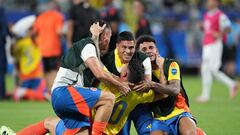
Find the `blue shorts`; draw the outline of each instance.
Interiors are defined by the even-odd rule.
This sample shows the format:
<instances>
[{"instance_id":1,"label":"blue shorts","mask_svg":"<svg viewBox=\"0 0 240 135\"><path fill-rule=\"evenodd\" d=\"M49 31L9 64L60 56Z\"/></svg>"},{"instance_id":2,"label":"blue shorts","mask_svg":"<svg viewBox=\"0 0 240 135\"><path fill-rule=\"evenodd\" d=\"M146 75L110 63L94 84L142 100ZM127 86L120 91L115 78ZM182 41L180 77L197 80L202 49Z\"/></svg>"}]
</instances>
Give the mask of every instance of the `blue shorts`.
<instances>
[{"instance_id":1,"label":"blue shorts","mask_svg":"<svg viewBox=\"0 0 240 135\"><path fill-rule=\"evenodd\" d=\"M33 78L35 79L30 79L26 80L21 83L20 87L31 89L36 90L38 88L42 81L45 81L41 78Z\"/></svg>"},{"instance_id":2,"label":"blue shorts","mask_svg":"<svg viewBox=\"0 0 240 135\"><path fill-rule=\"evenodd\" d=\"M151 133L153 131L160 130L164 132L167 132L168 134L169 135L179 135L179 127L178 129L180 119L183 117L187 117L193 119L194 121L194 119L191 114L187 112L184 112L170 119L166 120L160 120L154 119L152 123Z\"/></svg>"},{"instance_id":3,"label":"blue shorts","mask_svg":"<svg viewBox=\"0 0 240 135\"><path fill-rule=\"evenodd\" d=\"M65 127L69 129L73 129L77 128L88 127L90 126L89 118L91 117L91 110L97 102L98 101L101 94L101 92L99 89L95 88L72 87L70 86L63 86L61 87L55 88L52 93L52 106L57 116L63 120Z\"/></svg>"},{"instance_id":4,"label":"blue shorts","mask_svg":"<svg viewBox=\"0 0 240 135\"><path fill-rule=\"evenodd\" d=\"M65 125L64 127L64 122L61 120L60 120L57 125L55 129L55 131L56 135L63 135L63 134L66 130Z\"/></svg>"},{"instance_id":5,"label":"blue shorts","mask_svg":"<svg viewBox=\"0 0 240 135\"><path fill-rule=\"evenodd\" d=\"M131 125L131 119L133 122L135 127L138 134L141 135L150 135L151 125L153 118L150 106L147 104L140 104L135 107L135 108L130 114L130 115L127 121L121 131L121 135L129 135L129 133Z\"/></svg>"}]
</instances>

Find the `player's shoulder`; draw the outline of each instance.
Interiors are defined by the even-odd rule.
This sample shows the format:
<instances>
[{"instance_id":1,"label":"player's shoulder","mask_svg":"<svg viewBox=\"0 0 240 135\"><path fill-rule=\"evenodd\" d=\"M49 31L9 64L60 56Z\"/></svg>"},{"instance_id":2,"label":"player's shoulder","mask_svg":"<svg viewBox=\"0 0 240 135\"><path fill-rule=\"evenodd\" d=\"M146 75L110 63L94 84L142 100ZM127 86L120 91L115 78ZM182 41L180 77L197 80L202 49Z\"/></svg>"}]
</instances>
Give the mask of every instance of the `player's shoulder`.
<instances>
[{"instance_id":1,"label":"player's shoulder","mask_svg":"<svg viewBox=\"0 0 240 135\"><path fill-rule=\"evenodd\" d=\"M170 63L175 63L179 64L179 62L175 59L168 58L164 58L164 62L167 63L172 64Z\"/></svg>"},{"instance_id":2,"label":"player's shoulder","mask_svg":"<svg viewBox=\"0 0 240 135\"><path fill-rule=\"evenodd\" d=\"M73 48L76 49L82 49L88 45L88 46L92 46L95 47L94 44L93 40L89 37L85 38L84 38L80 40L73 43Z\"/></svg>"},{"instance_id":3,"label":"player's shoulder","mask_svg":"<svg viewBox=\"0 0 240 135\"><path fill-rule=\"evenodd\" d=\"M114 51L111 51L101 57L102 62L105 64L107 62L112 60L113 58L114 60Z\"/></svg>"},{"instance_id":4,"label":"player's shoulder","mask_svg":"<svg viewBox=\"0 0 240 135\"><path fill-rule=\"evenodd\" d=\"M179 67L179 62L175 59L165 58L164 61L164 68L166 69L173 68L177 68L178 67L179 69L180 65Z\"/></svg>"}]
</instances>

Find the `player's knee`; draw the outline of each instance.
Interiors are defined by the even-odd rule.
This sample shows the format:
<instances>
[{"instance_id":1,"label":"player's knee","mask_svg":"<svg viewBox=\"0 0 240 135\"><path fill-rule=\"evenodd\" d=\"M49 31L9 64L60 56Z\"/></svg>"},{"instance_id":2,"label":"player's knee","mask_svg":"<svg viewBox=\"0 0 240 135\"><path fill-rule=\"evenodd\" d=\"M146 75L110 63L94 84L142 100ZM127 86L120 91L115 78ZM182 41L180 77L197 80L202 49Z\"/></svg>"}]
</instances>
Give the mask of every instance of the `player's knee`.
<instances>
[{"instance_id":1,"label":"player's knee","mask_svg":"<svg viewBox=\"0 0 240 135\"><path fill-rule=\"evenodd\" d=\"M103 99L106 104L106 105L113 106L115 101L115 95L110 92L104 92L104 97L103 98L105 99Z\"/></svg>"},{"instance_id":2,"label":"player's knee","mask_svg":"<svg viewBox=\"0 0 240 135\"><path fill-rule=\"evenodd\" d=\"M44 119L44 127L46 128L50 126L51 124L51 122L53 118L52 117L48 117Z\"/></svg>"},{"instance_id":3,"label":"player's knee","mask_svg":"<svg viewBox=\"0 0 240 135\"><path fill-rule=\"evenodd\" d=\"M44 127L47 129L51 129L55 127L58 121L58 119L53 117L48 117L44 119Z\"/></svg>"}]
</instances>

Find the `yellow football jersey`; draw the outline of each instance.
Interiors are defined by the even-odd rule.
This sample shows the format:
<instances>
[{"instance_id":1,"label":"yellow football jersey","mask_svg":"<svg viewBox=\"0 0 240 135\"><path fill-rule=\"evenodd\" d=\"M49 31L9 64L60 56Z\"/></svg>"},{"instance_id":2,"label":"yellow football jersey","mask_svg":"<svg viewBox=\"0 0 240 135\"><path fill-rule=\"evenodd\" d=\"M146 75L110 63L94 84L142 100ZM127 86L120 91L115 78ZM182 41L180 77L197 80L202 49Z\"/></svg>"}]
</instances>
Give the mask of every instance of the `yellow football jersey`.
<instances>
[{"instance_id":1,"label":"yellow football jersey","mask_svg":"<svg viewBox=\"0 0 240 135\"><path fill-rule=\"evenodd\" d=\"M172 62L170 65L168 72L168 78L167 80L169 81L175 79L180 80L180 69L178 64L176 63L178 62ZM166 120L171 118L182 113L183 112L185 112L185 110L181 108L174 107L174 109L169 115L165 116L155 116L156 119L162 120ZM160 75L160 70L153 70L153 75L159 79L159 78L161 74Z\"/></svg>"},{"instance_id":2,"label":"yellow football jersey","mask_svg":"<svg viewBox=\"0 0 240 135\"><path fill-rule=\"evenodd\" d=\"M106 84L101 83L99 87L102 90L111 91L116 97L116 99L112 114L106 129L106 134L109 135L114 135L118 134L124 125L130 113L137 105L141 103L145 103L152 102L154 99L154 92L155 91L151 90L147 92L137 92L133 91L129 92L126 96L121 96L120 92L119 91L115 89L115 87L104 85Z\"/></svg>"},{"instance_id":3,"label":"yellow football jersey","mask_svg":"<svg viewBox=\"0 0 240 135\"><path fill-rule=\"evenodd\" d=\"M35 46L30 37L25 37L27 38L23 38L17 41L16 46L14 48L13 52L15 56L19 62L19 69L21 74L26 75L30 73L37 68L37 67L41 61L41 57L40 50Z\"/></svg>"}]
</instances>

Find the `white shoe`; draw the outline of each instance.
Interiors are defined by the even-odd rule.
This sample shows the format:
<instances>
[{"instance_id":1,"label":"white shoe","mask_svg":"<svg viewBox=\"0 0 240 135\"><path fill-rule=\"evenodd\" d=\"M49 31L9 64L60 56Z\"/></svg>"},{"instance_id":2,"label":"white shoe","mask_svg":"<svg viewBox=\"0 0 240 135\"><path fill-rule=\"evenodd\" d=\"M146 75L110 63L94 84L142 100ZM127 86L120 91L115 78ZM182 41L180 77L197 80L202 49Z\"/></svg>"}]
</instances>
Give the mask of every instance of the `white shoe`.
<instances>
[{"instance_id":1,"label":"white shoe","mask_svg":"<svg viewBox=\"0 0 240 135\"><path fill-rule=\"evenodd\" d=\"M0 135L16 135L11 128L5 126L1 126L0 131Z\"/></svg>"},{"instance_id":2,"label":"white shoe","mask_svg":"<svg viewBox=\"0 0 240 135\"><path fill-rule=\"evenodd\" d=\"M209 98L201 96L199 96L196 100L196 102L201 103L207 103L209 100Z\"/></svg>"}]
</instances>

